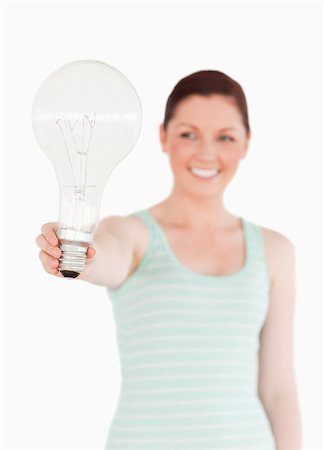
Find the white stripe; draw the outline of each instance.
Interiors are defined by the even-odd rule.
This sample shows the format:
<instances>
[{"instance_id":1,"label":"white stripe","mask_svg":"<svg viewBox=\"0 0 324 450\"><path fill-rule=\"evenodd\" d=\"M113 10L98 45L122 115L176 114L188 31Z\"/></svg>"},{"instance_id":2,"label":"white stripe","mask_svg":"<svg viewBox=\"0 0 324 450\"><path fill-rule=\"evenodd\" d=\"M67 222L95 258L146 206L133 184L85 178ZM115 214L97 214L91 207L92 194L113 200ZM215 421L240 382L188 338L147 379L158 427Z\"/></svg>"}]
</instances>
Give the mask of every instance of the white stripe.
<instances>
[{"instance_id":1,"label":"white stripe","mask_svg":"<svg viewBox=\"0 0 324 450\"><path fill-rule=\"evenodd\" d=\"M199 285L196 280L192 280L192 278L184 277L180 276L178 273L174 274L173 272L164 272L168 277L161 276L162 270L158 270L154 272L149 269L148 270L145 275L145 279L149 281L153 280L154 283L143 285L143 281L140 278L133 283L136 287L141 288L141 286L146 287L145 292L149 292L156 287L167 288L179 288L182 292L195 290L210 293L216 293L227 292L230 290L234 292L245 292L249 293L262 291L266 288L269 288L269 280L259 274L250 279L250 284L239 282L236 286L232 280L232 285L211 284L210 286L205 284L203 285ZM130 279L132 275L130 275Z\"/></svg>"},{"instance_id":2,"label":"white stripe","mask_svg":"<svg viewBox=\"0 0 324 450\"><path fill-rule=\"evenodd\" d=\"M175 338L176 339L180 339L180 341L192 341L196 342L205 341L212 343L218 343L221 341L240 341L238 342L244 341L257 345L255 338L243 336L244 335L230 336L225 336L223 335L218 337L212 336L199 336L195 335L191 336L183 335L172 335L170 336L154 336L146 338L139 339L135 339L125 344L125 348L132 347L140 343L144 343L158 341L156 342L165 341L169 341L173 342Z\"/></svg>"},{"instance_id":3,"label":"white stripe","mask_svg":"<svg viewBox=\"0 0 324 450\"><path fill-rule=\"evenodd\" d=\"M147 270L146 275L158 276L162 273L171 274L175 279L177 278L194 283L198 279L194 276L197 274L199 279L202 274L202 280L213 283L213 281L221 280L227 281L227 277L232 284L239 284L250 272L254 271L255 273L262 274L262 278L263 280L268 278L265 269L267 267L263 261L255 261L251 264L246 272L242 274L243 278L237 277L235 274L235 277L231 278L235 273L224 275L211 275L189 269L191 273L187 273L187 269L184 270L186 271L175 269L173 264L166 260L165 261L164 255L159 255L159 253L155 252L150 261L147 262L145 268ZM141 264L138 264L134 272L130 276L130 277L137 272Z\"/></svg>"},{"instance_id":4,"label":"white stripe","mask_svg":"<svg viewBox=\"0 0 324 450\"><path fill-rule=\"evenodd\" d=\"M193 322L192 323L175 321L175 322L154 323L154 324L143 325L131 328L123 329L122 331L123 335L131 335L135 332L158 328L164 328L177 326L181 326L192 329L195 328L202 329L202 324ZM229 324L225 323L220 324L210 323L203 324L203 327L204 328L212 328L216 330L221 329L225 329L227 332L232 326L235 330L240 329L246 329L254 331L259 331L255 325L246 324L241 322L233 322Z\"/></svg>"},{"instance_id":5,"label":"white stripe","mask_svg":"<svg viewBox=\"0 0 324 450\"><path fill-rule=\"evenodd\" d=\"M145 274L145 279L149 282L149 278L153 278L154 283L150 284L146 283L144 284L142 279L135 283L133 283L132 291L130 291L126 294L128 301L132 301L147 294L153 294L157 292L161 293L161 290L171 291L178 288L184 296L187 290L191 292L196 291L203 294L207 293L211 293L216 295L223 291L224 292L237 292L239 296L243 293L254 293L260 295L266 295L269 288L268 282L265 284L262 280L258 280L260 284L260 290L253 285L249 287L245 285L231 286L211 286L212 287L197 285L197 283L187 283L184 285L180 279L179 284L174 283L174 284L163 282L155 276L150 277ZM253 283L255 283L254 279Z\"/></svg>"},{"instance_id":6,"label":"white stripe","mask_svg":"<svg viewBox=\"0 0 324 450\"><path fill-rule=\"evenodd\" d=\"M233 391L246 392L254 394L254 387L249 387L243 386L245 387L230 386L204 387L200 386L196 387L185 387L165 388L143 389L129 389L126 385L123 388L123 393L126 396L131 395L146 394L150 393L151 394L174 392L172 393L183 392L190 392L188 393L197 392L221 392L228 391L232 392Z\"/></svg>"},{"instance_id":7,"label":"white stripe","mask_svg":"<svg viewBox=\"0 0 324 450\"><path fill-rule=\"evenodd\" d=\"M217 298L208 300L203 298L173 297L168 296L167 299L163 296L159 295L153 295L155 296L141 301L136 301L136 303L127 304L123 305L123 310L126 312L133 311L143 306L155 306L158 301L165 302L173 302L182 303L186 306L191 305L189 304L200 306L214 306L214 307L230 305L247 305L245 306L254 305L264 307L264 303L261 302L259 298L253 301L249 299L244 300L240 300L233 298L225 299L221 299Z\"/></svg>"},{"instance_id":8,"label":"white stripe","mask_svg":"<svg viewBox=\"0 0 324 450\"><path fill-rule=\"evenodd\" d=\"M139 351L135 352L125 353L123 358L127 359L146 355L169 354L182 354L187 353L191 354L195 353L204 354L215 354L222 353L229 354L227 353L242 354L246 354L251 355L251 350L241 349L233 349L213 348L209 349L201 348L179 348L181 349L173 348L168 349L156 349Z\"/></svg>"},{"instance_id":9,"label":"white stripe","mask_svg":"<svg viewBox=\"0 0 324 450\"><path fill-rule=\"evenodd\" d=\"M156 362L142 363L127 365L127 371L130 367L132 370L140 368L164 367L170 368L177 367L183 367L187 366L194 367L196 366L209 368L207 367L214 366L218 367L221 366L231 366L246 367L251 368L251 363L244 361L222 361L218 362L212 361L201 361L183 362L170 361L166 362ZM253 363L252 365L253 369L254 367Z\"/></svg>"},{"instance_id":10,"label":"white stripe","mask_svg":"<svg viewBox=\"0 0 324 450\"><path fill-rule=\"evenodd\" d=\"M206 317L231 317L236 314L242 314L244 318L248 317L257 318L257 319L261 318L260 313L256 313L249 311L242 310L234 311L219 312L205 311L200 312L200 311L194 309L190 310L188 308L178 309L174 308L166 309L161 309L156 311L152 311L134 316L127 319L123 319L123 323L127 324L148 318L151 318L155 316L159 316L165 314L181 314L186 316L189 315L197 317L197 316ZM203 326L201 323L199 327ZM156 308L158 310L158 304Z\"/></svg>"},{"instance_id":11,"label":"white stripe","mask_svg":"<svg viewBox=\"0 0 324 450\"><path fill-rule=\"evenodd\" d=\"M152 426L148 425L147 427L132 426L134 427L122 426L114 425L114 430L127 431L160 431L164 432L181 430L188 431L194 430L219 429L232 428L237 424L229 423L224 424L214 423L215 424L201 425L192 425L194 424L171 426L162 426L164 425L156 426ZM240 422L239 426L258 426L265 423L264 418L260 418L259 420Z\"/></svg>"},{"instance_id":12,"label":"white stripe","mask_svg":"<svg viewBox=\"0 0 324 450\"><path fill-rule=\"evenodd\" d=\"M117 414L116 417L117 421L119 418L126 419L136 419L149 418L147 419L154 418L182 418L197 417L197 418L201 417L222 416L226 415L233 416L240 416L245 415L249 412L246 409L239 411L237 409L230 411L213 412L197 413L182 413L174 414L176 413L158 414L140 414L134 413L133 415L129 414ZM260 413L259 411L254 409L255 410L251 411L255 415Z\"/></svg>"},{"instance_id":13,"label":"white stripe","mask_svg":"<svg viewBox=\"0 0 324 450\"><path fill-rule=\"evenodd\" d=\"M127 385L128 382L141 381L164 380L171 380L202 379L224 379L222 378L237 380L235 381L240 381L244 380L249 381L253 381L256 379L251 376L244 376L239 373L235 375L223 374L224 375L218 374L192 374L174 375L142 376L132 377L128 377L124 380Z\"/></svg>"},{"instance_id":14,"label":"white stripe","mask_svg":"<svg viewBox=\"0 0 324 450\"><path fill-rule=\"evenodd\" d=\"M195 406L200 405L212 404L213 405L235 403L233 404L237 405L241 403L246 403L255 404L255 402L259 400L255 394L254 396L246 399L236 399L238 398L232 399L227 398L225 399L213 399L191 400L186 399L184 400L179 400L173 399L161 401L161 400L156 401L150 400L146 401L146 402L134 400L135 401L123 400L120 406L136 406L134 407L141 406L147 407L156 406L168 406L172 407L175 405L184 405L186 406L191 405Z\"/></svg>"},{"instance_id":15,"label":"white stripe","mask_svg":"<svg viewBox=\"0 0 324 450\"><path fill-rule=\"evenodd\" d=\"M119 442L135 444L141 444L150 443L155 444L162 443L166 444L181 443L202 442L220 440L240 440L246 438L254 438L258 437L269 436L269 431L265 431L265 432L249 434L235 435L236 436L231 435L226 437L210 437L188 438L180 438L162 439L158 438L138 439L111 438L109 441L118 443ZM247 450L251 450L249 446ZM231 450L237 450L236 448Z\"/></svg>"}]
</instances>

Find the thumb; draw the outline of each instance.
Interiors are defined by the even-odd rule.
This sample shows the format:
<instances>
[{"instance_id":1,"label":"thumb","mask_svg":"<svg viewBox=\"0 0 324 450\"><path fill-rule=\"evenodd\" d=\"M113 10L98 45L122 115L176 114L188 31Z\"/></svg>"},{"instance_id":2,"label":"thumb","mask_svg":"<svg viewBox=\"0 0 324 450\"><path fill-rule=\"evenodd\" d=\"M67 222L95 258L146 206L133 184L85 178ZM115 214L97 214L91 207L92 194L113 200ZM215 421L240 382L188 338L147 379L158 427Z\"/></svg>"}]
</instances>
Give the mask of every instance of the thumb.
<instances>
[{"instance_id":1,"label":"thumb","mask_svg":"<svg viewBox=\"0 0 324 450\"><path fill-rule=\"evenodd\" d=\"M87 259L89 259L93 258L96 254L96 250L92 247L88 247L87 252Z\"/></svg>"}]
</instances>

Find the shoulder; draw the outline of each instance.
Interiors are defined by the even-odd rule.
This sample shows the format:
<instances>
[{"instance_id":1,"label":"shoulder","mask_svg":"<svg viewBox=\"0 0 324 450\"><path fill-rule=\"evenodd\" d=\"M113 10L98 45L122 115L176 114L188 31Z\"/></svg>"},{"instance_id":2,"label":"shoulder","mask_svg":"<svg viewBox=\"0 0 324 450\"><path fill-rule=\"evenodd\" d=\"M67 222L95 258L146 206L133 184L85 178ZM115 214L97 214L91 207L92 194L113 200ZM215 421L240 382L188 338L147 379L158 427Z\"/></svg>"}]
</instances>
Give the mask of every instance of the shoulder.
<instances>
[{"instance_id":1,"label":"shoulder","mask_svg":"<svg viewBox=\"0 0 324 450\"><path fill-rule=\"evenodd\" d=\"M285 235L275 230L262 226L260 226L264 239L270 244L275 246L278 250L278 247L282 248L283 247L289 248L293 248L294 244L290 238L289 238Z\"/></svg>"},{"instance_id":2,"label":"shoulder","mask_svg":"<svg viewBox=\"0 0 324 450\"><path fill-rule=\"evenodd\" d=\"M269 270L269 274L272 282L274 282L283 267L294 262L295 256L295 245L290 238L278 231L263 226L259 226L262 234L264 245L265 255Z\"/></svg>"}]
</instances>

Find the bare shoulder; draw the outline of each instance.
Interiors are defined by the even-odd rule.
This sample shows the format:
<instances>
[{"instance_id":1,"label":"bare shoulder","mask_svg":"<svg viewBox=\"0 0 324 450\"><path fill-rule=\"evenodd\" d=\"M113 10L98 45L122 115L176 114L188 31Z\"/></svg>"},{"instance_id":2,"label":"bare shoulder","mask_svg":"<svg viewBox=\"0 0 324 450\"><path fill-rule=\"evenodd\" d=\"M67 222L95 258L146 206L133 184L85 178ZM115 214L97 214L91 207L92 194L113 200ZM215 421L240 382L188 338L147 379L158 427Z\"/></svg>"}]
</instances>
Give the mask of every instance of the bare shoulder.
<instances>
[{"instance_id":1,"label":"bare shoulder","mask_svg":"<svg viewBox=\"0 0 324 450\"><path fill-rule=\"evenodd\" d=\"M274 281L277 273L280 268L284 264L290 260L294 257L295 251L295 245L288 237L281 233L275 230L262 226L260 226L262 234L264 241L265 255L268 267L269 275L272 283Z\"/></svg>"}]
</instances>

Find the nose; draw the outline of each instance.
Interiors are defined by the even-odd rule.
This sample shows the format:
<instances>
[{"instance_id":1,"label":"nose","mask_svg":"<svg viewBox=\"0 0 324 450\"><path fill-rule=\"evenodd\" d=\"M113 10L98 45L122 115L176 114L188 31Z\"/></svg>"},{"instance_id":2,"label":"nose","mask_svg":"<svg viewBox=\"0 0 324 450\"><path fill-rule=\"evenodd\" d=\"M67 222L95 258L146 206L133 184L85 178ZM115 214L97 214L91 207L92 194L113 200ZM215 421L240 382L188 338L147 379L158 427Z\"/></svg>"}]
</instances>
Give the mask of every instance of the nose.
<instances>
[{"instance_id":1,"label":"nose","mask_svg":"<svg viewBox=\"0 0 324 450\"><path fill-rule=\"evenodd\" d=\"M203 161L215 161L217 158L217 147L215 143L216 142L204 141L200 147L197 156Z\"/></svg>"}]
</instances>

